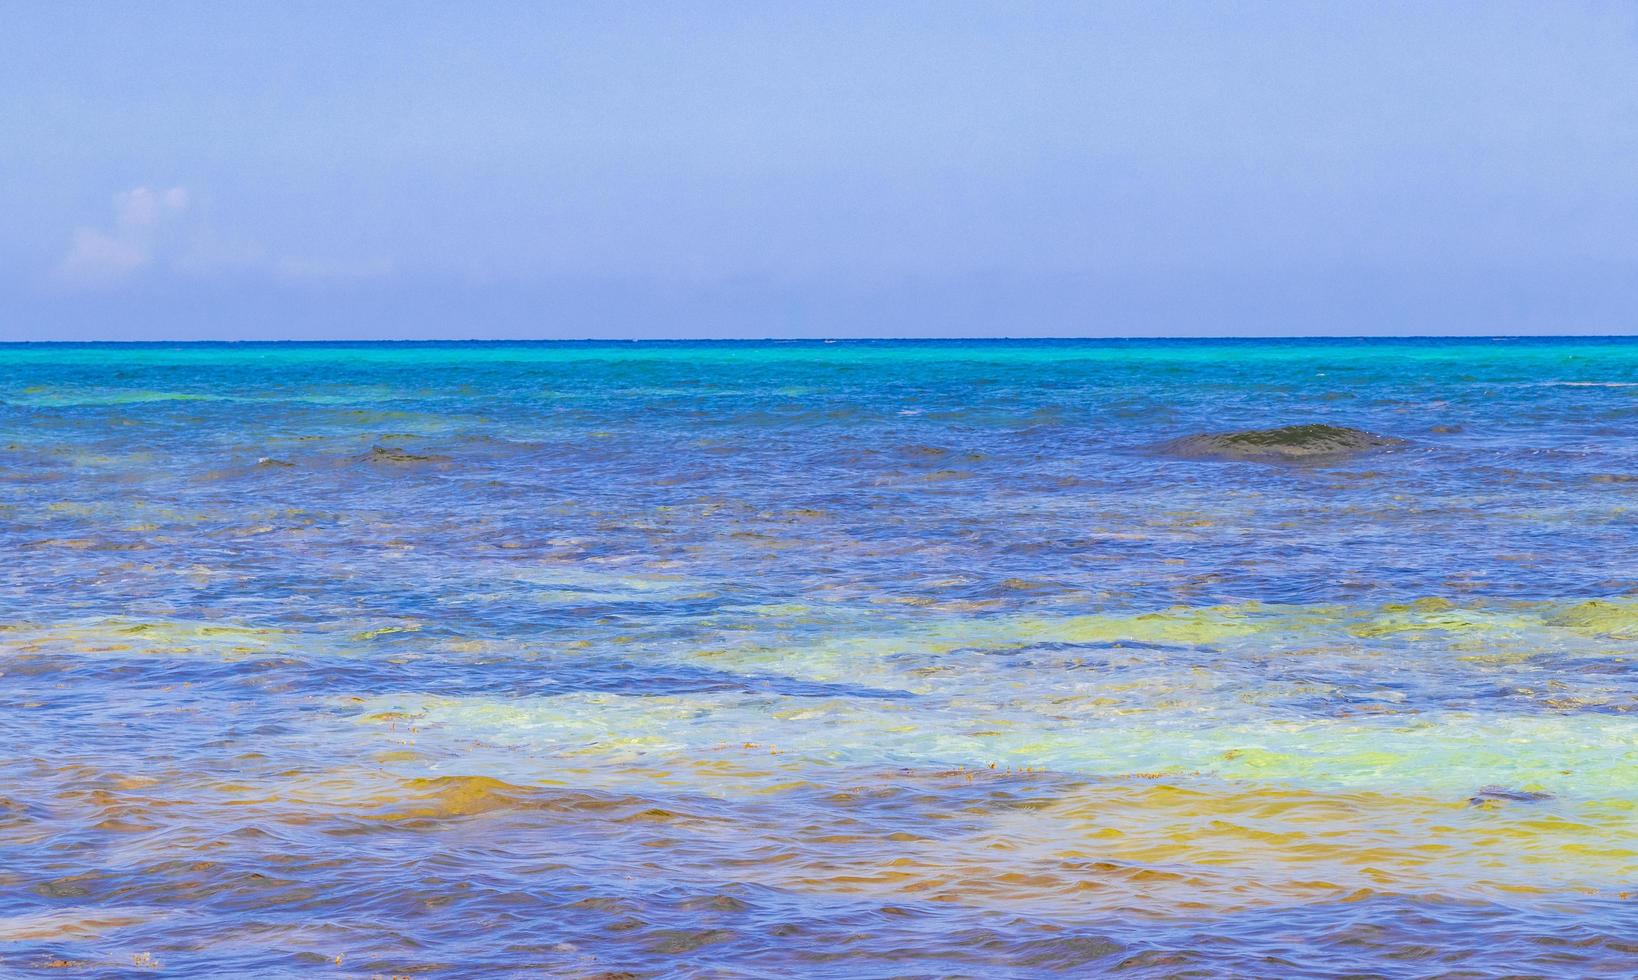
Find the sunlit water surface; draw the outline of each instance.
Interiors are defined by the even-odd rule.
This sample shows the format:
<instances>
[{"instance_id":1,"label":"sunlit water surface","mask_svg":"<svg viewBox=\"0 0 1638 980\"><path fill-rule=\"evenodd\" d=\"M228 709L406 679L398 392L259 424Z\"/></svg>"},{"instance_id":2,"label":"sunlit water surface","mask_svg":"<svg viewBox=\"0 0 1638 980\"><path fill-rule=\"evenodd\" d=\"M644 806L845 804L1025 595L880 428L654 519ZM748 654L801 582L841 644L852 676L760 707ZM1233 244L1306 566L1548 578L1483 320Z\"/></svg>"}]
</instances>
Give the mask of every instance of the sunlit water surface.
<instances>
[{"instance_id":1,"label":"sunlit water surface","mask_svg":"<svg viewBox=\"0 0 1638 980\"><path fill-rule=\"evenodd\" d=\"M1482 342L0 346L0 972L99 975L1021 976L1632 975L1638 951L1638 342ZM1408 440L1403 448L1316 466L1178 460L1150 447L1183 434L1298 422L1345 424Z\"/></svg>"}]
</instances>

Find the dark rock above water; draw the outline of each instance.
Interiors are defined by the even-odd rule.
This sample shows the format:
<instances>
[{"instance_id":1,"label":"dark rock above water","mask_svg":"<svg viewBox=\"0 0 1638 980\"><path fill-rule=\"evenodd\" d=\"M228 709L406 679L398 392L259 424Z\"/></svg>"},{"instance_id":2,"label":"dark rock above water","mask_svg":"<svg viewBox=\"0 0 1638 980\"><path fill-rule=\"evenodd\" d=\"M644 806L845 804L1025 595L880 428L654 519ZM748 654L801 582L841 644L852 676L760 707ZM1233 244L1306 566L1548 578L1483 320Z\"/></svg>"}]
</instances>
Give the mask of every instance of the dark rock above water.
<instances>
[{"instance_id":1,"label":"dark rock above water","mask_svg":"<svg viewBox=\"0 0 1638 980\"><path fill-rule=\"evenodd\" d=\"M1404 444L1403 440L1377 435L1357 429L1321 424L1307 424L1268 429L1194 435L1170 441L1159 447L1162 451L1185 458L1204 459L1266 461L1315 460L1348 456Z\"/></svg>"}]
</instances>

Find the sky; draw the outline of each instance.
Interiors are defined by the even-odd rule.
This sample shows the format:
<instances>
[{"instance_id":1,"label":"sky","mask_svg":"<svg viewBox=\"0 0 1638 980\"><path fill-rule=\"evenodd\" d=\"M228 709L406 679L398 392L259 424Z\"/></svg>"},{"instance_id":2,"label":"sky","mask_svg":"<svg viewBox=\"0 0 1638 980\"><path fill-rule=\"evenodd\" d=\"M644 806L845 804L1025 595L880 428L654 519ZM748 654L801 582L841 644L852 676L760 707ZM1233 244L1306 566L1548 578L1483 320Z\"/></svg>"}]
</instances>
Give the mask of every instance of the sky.
<instances>
[{"instance_id":1,"label":"sky","mask_svg":"<svg viewBox=\"0 0 1638 980\"><path fill-rule=\"evenodd\" d=\"M0 340L1566 334L1638 332L1638 5L1570 2L992 2L629 3L98 2L0 0Z\"/></svg>"}]
</instances>

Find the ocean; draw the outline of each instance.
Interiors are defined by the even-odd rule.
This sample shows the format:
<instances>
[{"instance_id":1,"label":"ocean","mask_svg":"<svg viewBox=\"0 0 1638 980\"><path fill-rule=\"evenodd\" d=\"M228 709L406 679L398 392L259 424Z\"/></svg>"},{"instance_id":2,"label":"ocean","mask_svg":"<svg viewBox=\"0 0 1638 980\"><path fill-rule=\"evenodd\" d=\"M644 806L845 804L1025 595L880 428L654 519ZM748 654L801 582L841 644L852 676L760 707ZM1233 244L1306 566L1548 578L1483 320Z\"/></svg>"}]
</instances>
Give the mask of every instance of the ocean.
<instances>
[{"instance_id":1,"label":"ocean","mask_svg":"<svg viewBox=\"0 0 1638 980\"><path fill-rule=\"evenodd\" d=\"M1632 976L1638 946L1638 340L1486 338L1407 340L772 342L0 345L0 972L17 975L648 976ZM1349 426L1393 441L1355 454L1227 460L1178 450L1185 436L1294 425Z\"/></svg>"}]
</instances>

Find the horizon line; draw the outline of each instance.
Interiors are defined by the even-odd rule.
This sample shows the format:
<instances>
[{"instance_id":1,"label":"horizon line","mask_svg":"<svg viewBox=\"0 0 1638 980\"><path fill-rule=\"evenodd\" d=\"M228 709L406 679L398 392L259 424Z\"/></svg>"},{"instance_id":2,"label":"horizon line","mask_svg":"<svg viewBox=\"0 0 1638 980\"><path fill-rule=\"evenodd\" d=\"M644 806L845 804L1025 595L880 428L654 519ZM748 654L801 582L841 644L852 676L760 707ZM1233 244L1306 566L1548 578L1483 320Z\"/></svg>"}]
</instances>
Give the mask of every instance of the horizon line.
<instances>
[{"instance_id":1,"label":"horizon line","mask_svg":"<svg viewBox=\"0 0 1638 980\"><path fill-rule=\"evenodd\" d=\"M1638 331L1615 333L1557 334L1462 333L1458 334L1222 334L1196 335L1032 335L954 336L803 336L730 337L714 336L657 337L602 336L530 338L526 337L316 338L173 338L0 340L0 347L79 346L91 345L130 346L158 344L177 345L342 345L365 344L537 344L638 343L663 344L733 343L744 344L782 343L801 344L1013 342L1071 342L1358 341L1449 340L1481 341L1544 340L1638 340Z\"/></svg>"}]
</instances>

